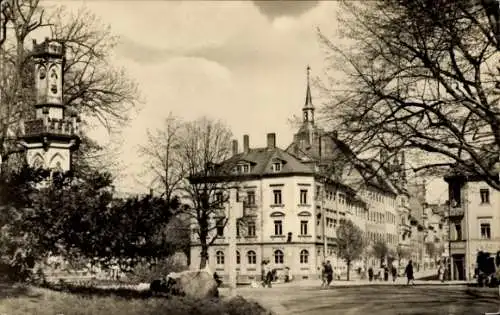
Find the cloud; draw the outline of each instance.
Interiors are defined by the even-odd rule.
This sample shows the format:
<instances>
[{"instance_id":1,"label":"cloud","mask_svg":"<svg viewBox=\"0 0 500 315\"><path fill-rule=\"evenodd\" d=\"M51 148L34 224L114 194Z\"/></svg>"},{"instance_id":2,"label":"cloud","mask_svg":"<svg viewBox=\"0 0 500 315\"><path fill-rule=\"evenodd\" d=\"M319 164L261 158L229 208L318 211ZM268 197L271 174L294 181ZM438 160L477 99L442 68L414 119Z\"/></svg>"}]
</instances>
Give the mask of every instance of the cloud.
<instances>
[{"instance_id":1,"label":"cloud","mask_svg":"<svg viewBox=\"0 0 500 315\"><path fill-rule=\"evenodd\" d=\"M289 16L292 17L298 17L317 6L320 1L257 1L253 1L254 5L258 8L260 12L269 18L272 19L279 17Z\"/></svg>"}]
</instances>

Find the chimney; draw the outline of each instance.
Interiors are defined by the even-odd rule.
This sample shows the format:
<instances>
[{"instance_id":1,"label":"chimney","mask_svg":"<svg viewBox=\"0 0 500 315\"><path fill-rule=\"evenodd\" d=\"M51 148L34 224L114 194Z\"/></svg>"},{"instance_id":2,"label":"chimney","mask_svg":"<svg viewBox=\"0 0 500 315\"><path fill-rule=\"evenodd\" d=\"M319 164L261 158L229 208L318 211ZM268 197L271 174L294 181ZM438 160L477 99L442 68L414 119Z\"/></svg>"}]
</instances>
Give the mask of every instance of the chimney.
<instances>
[{"instance_id":1,"label":"chimney","mask_svg":"<svg viewBox=\"0 0 500 315\"><path fill-rule=\"evenodd\" d=\"M243 149L244 153L248 153L249 151L249 137L248 135L244 135L243 138Z\"/></svg>"},{"instance_id":2,"label":"chimney","mask_svg":"<svg viewBox=\"0 0 500 315\"><path fill-rule=\"evenodd\" d=\"M267 148L270 149L274 149L276 146L276 134L274 133L268 133L267 136Z\"/></svg>"},{"instance_id":3,"label":"chimney","mask_svg":"<svg viewBox=\"0 0 500 315\"><path fill-rule=\"evenodd\" d=\"M232 142L232 155L234 156L238 154L238 142L235 138Z\"/></svg>"}]
</instances>

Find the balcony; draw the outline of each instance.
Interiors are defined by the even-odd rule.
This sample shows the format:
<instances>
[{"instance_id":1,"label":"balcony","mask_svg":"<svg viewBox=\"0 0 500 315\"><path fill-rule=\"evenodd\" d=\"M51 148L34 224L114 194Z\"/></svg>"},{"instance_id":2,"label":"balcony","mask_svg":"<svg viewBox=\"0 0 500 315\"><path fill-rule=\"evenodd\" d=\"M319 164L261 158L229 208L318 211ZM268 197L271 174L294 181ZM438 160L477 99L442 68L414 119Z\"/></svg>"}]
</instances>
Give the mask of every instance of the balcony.
<instances>
[{"instance_id":1,"label":"balcony","mask_svg":"<svg viewBox=\"0 0 500 315\"><path fill-rule=\"evenodd\" d=\"M243 205L243 215L246 216L256 216L258 208L256 204L250 204L246 202L244 202Z\"/></svg>"},{"instance_id":2,"label":"balcony","mask_svg":"<svg viewBox=\"0 0 500 315\"><path fill-rule=\"evenodd\" d=\"M36 119L25 122L24 135L27 137L37 136L49 134L60 136L78 136L78 129L76 125L72 120L64 119L48 119L45 123L43 119Z\"/></svg>"},{"instance_id":3,"label":"balcony","mask_svg":"<svg viewBox=\"0 0 500 315\"><path fill-rule=\"evenodd\" d=\"M464 208L462 207L451 207L450 209L449 207L449 211L450 212L446 213L446 217L453 218L460 218L464 216Z\"/></svg>"}]
</instances>

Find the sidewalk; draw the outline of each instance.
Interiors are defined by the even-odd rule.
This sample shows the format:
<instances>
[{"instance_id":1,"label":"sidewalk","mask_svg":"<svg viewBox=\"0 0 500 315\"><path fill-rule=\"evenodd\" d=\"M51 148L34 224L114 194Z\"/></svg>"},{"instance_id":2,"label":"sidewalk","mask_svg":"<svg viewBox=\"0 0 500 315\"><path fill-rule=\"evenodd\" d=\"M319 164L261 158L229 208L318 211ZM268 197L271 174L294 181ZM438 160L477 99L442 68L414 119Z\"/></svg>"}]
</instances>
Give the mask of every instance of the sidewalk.
<instances>
[{"instance_id":1,"label":"sidewalk","mask_svg":"<svg viewBox=\"0 0 500 315\"><path fill-rule=\"evenodd\" d=\"M359 279L354 273L351 276L351 280L348 281L344 278L340 280L335 280L331 283L330 287L342 287L365 286L376 286L399 285L407 285L407 278L403 276L398 277L394 283L391 276L388 281L375 280L371 282L366 279ZM433 270L426 270L415 273L415 285L466 285L470 282L464 281L446 281L442 282L438 280L422 280L431 277L435 275L437 279L437 271ZM321 287L321 279L301 279L295 280L295 279L287 283L280 282L271 284L273 287L280 288L306 288ZM253 288L249 286L238 287L238 291L248 291L246 290L254 291L264 288ZM224 288L221 289L225 292Z\"/></svg>"}]
</instances>

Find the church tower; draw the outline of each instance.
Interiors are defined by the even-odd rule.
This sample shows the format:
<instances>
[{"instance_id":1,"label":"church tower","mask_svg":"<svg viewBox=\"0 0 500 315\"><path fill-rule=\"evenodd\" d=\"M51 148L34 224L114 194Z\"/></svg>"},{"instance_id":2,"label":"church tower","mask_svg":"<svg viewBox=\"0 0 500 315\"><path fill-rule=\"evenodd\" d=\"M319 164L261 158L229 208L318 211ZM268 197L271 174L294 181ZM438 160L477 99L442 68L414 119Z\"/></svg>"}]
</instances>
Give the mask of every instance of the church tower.
<instances>
[{"instance_id":1,"label":"church tower","mask_svg":"<svg viewBox=\"0 0 500 315\"><path fill-rule=\"evenodd\" d=\"M305 124L309 124L312 126L314 123L314 107L312 103L312 99L310 85L310 68L311 67L307 66L307 81L306 96L305 103L303 109L303 123Z\"/></svg>"},{"instance_id":2,"label":"church tower","mask_svg":"<svg viewBox=\"0 0 500 315\"><path fill-rule=\"evenodd\" d=\"M69 115L63 100L63 81L65 57L65 48L60 42L47 39L38 45L34 39L32 57L34 62L35 108L35 118L24 123L24 133L20 140L22 145L26 148L26 157L28 165L32 167L61 171L69 171L71 166L71 154L79 145L79 117L74 111Z\"/></svg>"}]
</instances>

